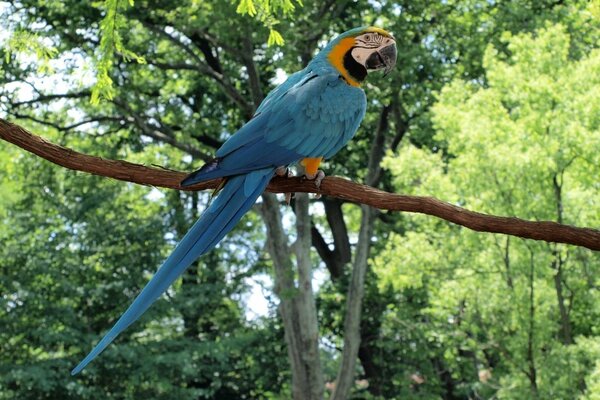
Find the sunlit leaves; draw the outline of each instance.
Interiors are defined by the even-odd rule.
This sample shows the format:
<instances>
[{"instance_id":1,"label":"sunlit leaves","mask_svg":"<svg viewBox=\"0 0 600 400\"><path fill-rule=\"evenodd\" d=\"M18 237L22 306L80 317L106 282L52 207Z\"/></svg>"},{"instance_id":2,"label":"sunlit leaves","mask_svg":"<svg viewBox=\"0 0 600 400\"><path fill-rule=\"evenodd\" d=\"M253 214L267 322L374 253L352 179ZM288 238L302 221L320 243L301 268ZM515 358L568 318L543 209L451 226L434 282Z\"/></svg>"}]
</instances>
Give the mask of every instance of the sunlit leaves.
<instances>
[{"instance_id":1,"label":"sunlit leaves","mask_svg":"<svg viewBox=\"0 0 600 400\"><path fill-rule=\"evenodd\" d=\"M129 24L121 12L122 4L121 0L105 0L104 9L105 15L100 24L100 33L101 37L100 44L98 48L97 77L96 84L93 86L90 100L92 104L98 104L101 98L111 100L114 96L116 92L113 86L113 81L110 75L115 59L115 53L120 56L126 61L133 60L141 64L145 63L145 59L134 52L124 47L122 37L120 31L126 29ZM129 6L133 6L134 0L129 0Z\"/></svg>"},{"instance_id":2,"label":"sunlit leaves","mask_svg":"<svg viewBox=\"0 0 600 400\"><path fill-rule=\"evenodd\" d=\"M274 29L271 28L269 31L269 35L267 43L269 46L274 45L282 45L284 44L284 40L280 33Z\"/></svg>"},{"instance_id":3,"label":"sunlit leaves","mask_svg":"<svg viewBox=\"0 0 600 400\"><path fill-rule=\"evenodd\" d=\"M41 74L47 74L53 72L50 62L57 54L58 50L53 46L46 43L48 42L31 31L21 30L16 30L9 38L4 49L6 62L10 62L12 56L22 55L35 57L38 67L38 72Z\"/></svg>"},{"instance_id":4,"label":"sunlit leaves","mask_svg":"<svg viewBox=\"0 0 600 400\"><path fill-rule=\"evenodd\" d=\"M394 186L405 193L430 194L475 210L534 219L556 220L582 226L597 227L600 222L600 188L597 178L600 174L600 129L598 121L600 98L600 55L596 49L579 58L572 55L573 42L563 25L547 25L533 33L502 36L504 49L488 45L483 61L487 79L485 83L456 79L442 90L432 111L437 140L448 150L444 155L405 143L397 156L388 156L384 164L392 172ZM463 373L468 358L472 358L478 371L492 372L485 380L473 384L472 390L501 398L525 398L537 393L541 398L572 398L585 392L576 388L580 381L595 382L596 375L588 357L580 353L579 343L592 343L590 320L585 316L596 315L589 305L598 300L590 280L581 278L591 267L597 275L597 257L591 252L565 247L479 234L417 216L408 218L408 233L391 235L384 252L375 257L374 267L381 279L380 288L391 287L402 293L423 289L429 296L429 307L423 311L435 327L427 332L435 343L446 349L444 360L455 373ZM566 323L559 312L558 301L569 309L569 326L577 336L575 345L565 346L561 331ZM537 370L537 377L523 372L523 366ZM501 354L498 359L490 359L490 347Z\"/></svg>"},{"instance_id":5,"label":"sunlit leaves","mask_svg":"<svg viewBox=\"0 0 600 400\"><path fill-rule=\"evenodd\" d=\"M247 14L252 17L254 17L257 13L253 0L240 0L240 1L236 10L236 12L237 12L241 14Z\"/></svg>"},{"instance_id":6,"label":"sunlit leaves","mask_svg":"<svg viewBox=\"0 0 600 400\"><path fill-rule=\"evenodd\" d=\"M267 42L268 46L276 45L280 46L284 44L284 37L274 28L280 22L277 15L280 14L284 17L290 18L297 5L302 6L302 0L240 0L236 9L237 13L244 15L245 14L258 19L265 27L269 29L269 34Z\"/></svg>"}]
</instances>

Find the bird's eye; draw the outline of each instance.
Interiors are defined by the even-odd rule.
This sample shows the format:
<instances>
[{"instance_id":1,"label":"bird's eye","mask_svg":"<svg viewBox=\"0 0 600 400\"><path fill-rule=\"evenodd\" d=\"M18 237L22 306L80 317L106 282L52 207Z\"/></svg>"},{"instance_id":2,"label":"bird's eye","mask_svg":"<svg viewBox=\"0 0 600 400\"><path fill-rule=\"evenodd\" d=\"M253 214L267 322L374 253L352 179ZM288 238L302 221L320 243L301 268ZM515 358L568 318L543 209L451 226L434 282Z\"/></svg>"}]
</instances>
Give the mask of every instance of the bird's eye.
<instances>
[{"instance_id":1,"label":"bird's eye","mask_svg":"<svg viewBox=\"0 0 600 400\"><path fill-rule=\"evenodd\" d=\"M371 35L365 35L365 39L366 41L370 41L371 39Z\"/></svg>"}]
</instances>

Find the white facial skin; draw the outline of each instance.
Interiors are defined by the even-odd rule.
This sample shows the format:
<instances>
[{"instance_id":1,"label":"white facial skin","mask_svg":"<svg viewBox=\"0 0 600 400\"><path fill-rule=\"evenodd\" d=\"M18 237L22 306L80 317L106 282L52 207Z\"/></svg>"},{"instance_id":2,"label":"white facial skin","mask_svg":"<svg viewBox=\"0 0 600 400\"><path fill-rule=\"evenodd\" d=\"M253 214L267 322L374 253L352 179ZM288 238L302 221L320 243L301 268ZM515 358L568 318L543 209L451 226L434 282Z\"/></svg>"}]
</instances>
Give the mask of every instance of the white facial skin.
<instances>
[{"instance_id":1,"label":"white facial skin","mask_svg":"<svg viewBox=\"0 0 600 400\"><path fill-rule=\"evenodd\" d=\"M370 32L360 35L355 38L356 44L351 53L352 57L360 64L366 67L366 61L372 53L381 49L395 42L392 38L384 36L376 32Z\"/></svg>"}]
</instances>

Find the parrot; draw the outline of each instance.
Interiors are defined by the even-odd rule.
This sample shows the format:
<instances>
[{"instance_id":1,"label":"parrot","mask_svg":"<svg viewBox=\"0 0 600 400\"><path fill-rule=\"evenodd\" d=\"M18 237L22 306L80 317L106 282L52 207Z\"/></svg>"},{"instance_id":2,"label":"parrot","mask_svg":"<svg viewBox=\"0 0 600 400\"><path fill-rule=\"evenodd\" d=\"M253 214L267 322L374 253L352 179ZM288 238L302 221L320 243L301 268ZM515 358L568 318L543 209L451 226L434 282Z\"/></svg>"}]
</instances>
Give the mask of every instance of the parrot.
<instances>
[{"instance_id":1,"label":"parrot","mask_svg":"<svg viewBox=\"0 0 600 400\"><path fill-rule=\"evenodd\" d=\"M293 74L266 96L251 118L217 150L215 156L198 170L188 175L181 183L182 188L207 180L222 178L224 182L216 196L120 318L84 359L71 371L72 376L78 374L93 360L123 331L141 316L195 260L215 247L253 205L266 188L271 178L293 165L303 166L305 176L319 186L324 176L319 167L322 160L331 158L354 136L366 112L366 95L361 85L369 72L383 70L386 75L395 67L397 55L396 42L392 34L380 28L371 26L352 29L334 38L301 70Z\"/></svg>"}]
</instances>

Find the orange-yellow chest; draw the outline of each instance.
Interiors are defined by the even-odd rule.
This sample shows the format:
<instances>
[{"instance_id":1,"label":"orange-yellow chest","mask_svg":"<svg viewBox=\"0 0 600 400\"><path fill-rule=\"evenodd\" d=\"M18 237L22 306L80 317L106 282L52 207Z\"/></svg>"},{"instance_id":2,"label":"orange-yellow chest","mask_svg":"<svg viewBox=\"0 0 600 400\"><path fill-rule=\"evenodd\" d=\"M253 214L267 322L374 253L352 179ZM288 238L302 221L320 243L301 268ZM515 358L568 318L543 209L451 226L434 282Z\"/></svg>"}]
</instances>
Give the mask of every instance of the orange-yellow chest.
<instances>
[{"instance_id":1,"label":"orange-yellow chest","mask_svg":"<svg viewBox=\"0 0 600 400\"><path fill-rule=\"evenodd\" d=\"M344 65L344 58L347 52L354 47L355 43L354 38L344 38L334 47L333 47L328 56L329 61L339 72L349 84L356 87L360 87L360 83L353 78L347 70Z\"/></svg>"},{"instance_id":2,"label":"orange-yellow chest","mask_svg":"<svg viewBox=\"0 0 600 400\"><path fill-rule=\"evenodd\" d=\"M323 157L318 157L314 158L305 158L301 160L300 164L305 167L305 171L307 175L308 174L312 176L316 175L317 172L321 162L323 159Z\"/></svg>"}]
</instances>

